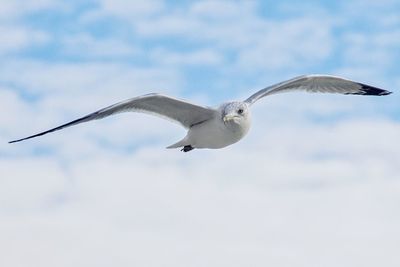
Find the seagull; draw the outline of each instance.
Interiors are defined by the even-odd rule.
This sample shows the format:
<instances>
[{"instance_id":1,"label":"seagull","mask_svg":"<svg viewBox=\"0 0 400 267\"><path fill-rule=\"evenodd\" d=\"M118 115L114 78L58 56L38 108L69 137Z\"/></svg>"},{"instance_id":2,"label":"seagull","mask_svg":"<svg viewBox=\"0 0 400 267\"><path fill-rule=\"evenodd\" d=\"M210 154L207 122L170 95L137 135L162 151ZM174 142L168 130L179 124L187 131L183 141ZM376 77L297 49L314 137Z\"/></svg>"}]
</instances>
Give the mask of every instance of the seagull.
<instances>
[{"instance_id":1,"label":"seagull","mask_svg":"<svg viewBox=\"0 0 400 267\"><path fill-rule=\"evenodd\" d=\"M250 107L260 99L274 94L299 90L314 93L336 93L348 95L367 95L380 96L392 94L392 92L368 85L343 78L329 75L322 75L314 74L296 77L273 85L260 90L252 95L244 101L236 101L223 103L219 107L214 108L193 104L186 101L155 93L147 94L129 99L104 108L62 125L43 132L20 139L8 142L14 143L40 136L72 126L89 121L101 119L121 112L138 112L152 114L178 123L187 129L187 134L183 139L167 147L168 148L182 148L181 151L186 152L190 151L196 148L220 149L235 143L242 139L249 131L251 124L251 120Z\"/></svg>"}]
</instances>

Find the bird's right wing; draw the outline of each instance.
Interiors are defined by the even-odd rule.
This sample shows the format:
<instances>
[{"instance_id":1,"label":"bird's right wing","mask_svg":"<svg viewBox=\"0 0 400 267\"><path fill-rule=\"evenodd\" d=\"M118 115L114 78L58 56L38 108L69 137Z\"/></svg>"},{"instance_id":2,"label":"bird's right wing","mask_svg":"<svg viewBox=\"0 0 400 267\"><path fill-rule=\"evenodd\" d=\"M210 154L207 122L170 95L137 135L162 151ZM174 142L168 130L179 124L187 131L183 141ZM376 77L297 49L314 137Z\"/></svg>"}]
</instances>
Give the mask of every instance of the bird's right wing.
<instances>
[{"instance_id":1,"label":"bird's right wing","mask_svg":"<svg viewBox=\"0 0 400 267\"><path fill-rule=\"evenodd\" d=\"M123 101L102 109L70 122L49 130L28 137L8 142L12 143L18 142L36 137L68 127L88 121L101 119L118 113L127 112L139 112L151 114L171 120L180 123L183 127L188 128L194 125L208 120L216 116L217 112L215 109L192 104L188 102L181 100L158 94L148 94Z\"/></svg>"}]
</instances>

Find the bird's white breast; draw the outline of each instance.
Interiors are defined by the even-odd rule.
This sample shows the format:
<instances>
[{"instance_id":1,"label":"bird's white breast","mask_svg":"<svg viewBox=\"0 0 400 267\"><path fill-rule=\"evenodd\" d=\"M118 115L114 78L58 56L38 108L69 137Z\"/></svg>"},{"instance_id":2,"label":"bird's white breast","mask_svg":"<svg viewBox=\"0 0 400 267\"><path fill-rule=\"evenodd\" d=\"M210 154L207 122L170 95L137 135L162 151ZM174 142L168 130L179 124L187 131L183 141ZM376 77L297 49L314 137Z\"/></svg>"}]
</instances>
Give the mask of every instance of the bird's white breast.
<instances>
[{"instance_id":1,"label":"bird's white breast","mask_svg":"<svg viewBox=\"0 0 400 267\"><path fill-rule=\"evenodd\" d=\"M189 142L193 147L198 148L211 148L213 149L222 148L237 142L244 137L247 133L250 127L250 120L242 122L241 124L231 125L228 127L219 117L194 126L189 130L187 138Z\"/></svg>"}]
</instances>

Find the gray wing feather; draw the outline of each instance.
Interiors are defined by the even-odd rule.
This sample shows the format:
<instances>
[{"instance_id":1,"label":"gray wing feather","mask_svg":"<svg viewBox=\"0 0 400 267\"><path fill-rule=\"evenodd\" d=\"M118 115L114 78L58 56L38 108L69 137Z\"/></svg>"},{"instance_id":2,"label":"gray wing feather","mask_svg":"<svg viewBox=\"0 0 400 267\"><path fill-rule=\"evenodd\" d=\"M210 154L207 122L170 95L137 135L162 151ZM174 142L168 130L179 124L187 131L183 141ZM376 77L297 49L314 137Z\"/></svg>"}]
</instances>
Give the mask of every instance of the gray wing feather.
<instances>
[{"instance_id":1,"label":"gray wing feather","mask_svg":"<svg viewBox=\"0 0 400 267\"><path fill-rule=\"evenodd\" d=\"M8 142L12 143L18 142L43 135L52 132L60 130L81 123L104 118L118 113L127 112L139 112L151 114L168 119L169 120L180 123L183 127L188 128L194 125L210 119L214 117L217 111L214 109L192 104L185 101L158 94L150 94L133 98L123 101L102 109L70 122L49 130L24 138Z\"/></svg>"},{"instance_id":2,"label":"gray wing feather","mask_svg":"<svg viewBox=\"0 0 400 267\"><path fill-rule=\"evenodd\" d=\"M273 94L293 91L298 90L315 93L338 93L342 94L365 95L374 95L381 96L390 94L391 92L375 87L361 83L338 77L327 75L304 75L267 87L250 96L245 102L249 104L252 104L261 98Z\"/></svg>"}]
</instances>

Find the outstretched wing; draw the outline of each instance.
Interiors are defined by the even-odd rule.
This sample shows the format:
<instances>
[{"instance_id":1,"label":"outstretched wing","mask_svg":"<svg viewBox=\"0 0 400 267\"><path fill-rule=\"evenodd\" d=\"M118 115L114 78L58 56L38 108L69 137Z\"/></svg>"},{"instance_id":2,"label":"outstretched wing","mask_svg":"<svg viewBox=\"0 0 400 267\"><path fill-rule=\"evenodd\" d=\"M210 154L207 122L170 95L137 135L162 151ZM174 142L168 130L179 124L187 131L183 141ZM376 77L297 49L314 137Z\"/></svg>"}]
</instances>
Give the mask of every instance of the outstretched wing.
<instances>
[{"instance_id":1,"label":"outstretched wing","mask_svg":"<svg viewBox=\"0 0 400 267\"><path fill-rule=\"evenodd\" d=\"M381 96L390 94L391 92L385 90L361 83L334 76L324 75L304 75L267 87L250 96L245 102L249 104L253 104L258 100L266 96L278 93L287 92L298 90L303 90L307 92L326 93L334 93L358 95L372 95Z\"/></svg>"},{"instance_id":2,"label":"outstretched wing","mask_svg":"<svg viewBox=\"0 0 400 267\"><path fill-rule=\"evenodd\" d=\"M161 117L180 123L183 127L188 128L194 125L210 119L214 117L217 111L211 108L195 105L181 100L158 94L148 94L123 101L102 109L90 114L70 122L49 130L24 138L8 142L12 143L18 142L43 135L52 132L56 131L81 123L104 118L122 112L139 112L152 114Z\"/></svg>"}]
</instances>

